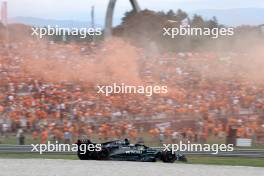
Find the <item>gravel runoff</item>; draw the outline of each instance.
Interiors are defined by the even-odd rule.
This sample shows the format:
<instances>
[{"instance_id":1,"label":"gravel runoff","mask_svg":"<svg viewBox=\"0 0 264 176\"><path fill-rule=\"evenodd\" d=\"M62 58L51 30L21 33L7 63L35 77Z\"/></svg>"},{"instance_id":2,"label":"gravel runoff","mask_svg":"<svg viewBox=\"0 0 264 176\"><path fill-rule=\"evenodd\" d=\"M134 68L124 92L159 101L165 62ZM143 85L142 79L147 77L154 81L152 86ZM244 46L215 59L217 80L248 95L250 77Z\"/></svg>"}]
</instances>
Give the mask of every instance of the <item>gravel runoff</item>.
<instances>
[{"instance_id":1,"label":"gravel runoff","mask_svg":"<svg viewBox=\"0 0 264 176\"><path fill-rule=\"evenodd\" d=\"M172 164L159 162L155 163L132 162L116 161L90 161L68 160L61 160L39 159L0 159L0 176L264 176L264 168L251 167L233 166L225 166L203 165L179 164Z\"/></svg>"}]
</instances>

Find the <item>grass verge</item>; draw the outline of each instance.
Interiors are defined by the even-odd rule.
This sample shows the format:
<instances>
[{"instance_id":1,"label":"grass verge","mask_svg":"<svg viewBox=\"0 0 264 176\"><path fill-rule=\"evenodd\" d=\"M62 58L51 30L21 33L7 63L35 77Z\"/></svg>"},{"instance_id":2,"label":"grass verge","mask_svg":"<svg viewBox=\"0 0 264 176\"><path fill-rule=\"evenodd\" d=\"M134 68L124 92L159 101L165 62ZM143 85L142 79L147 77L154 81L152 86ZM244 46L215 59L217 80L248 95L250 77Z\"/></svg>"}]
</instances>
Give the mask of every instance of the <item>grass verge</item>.
<instances>
[{"instance_id":1,"label":"grass verge","mask_svg":"<svg viewBox=\"0 0 264 176\"><path fill-rule=\"evenodd\" d=\"M247 166L260 167L264 167L264 159L262 158L254 158L234 157L215 157L195 156L187 156L188 160L188 164L199 164L214 165L218 165L237 166ZM0 159L10 158L23 159L33 159L31 158L38 159L61 159L74 160L78 160L77 156L73 155L66 155L42 154L42 155L34 153L25 153L13 154L15 153L6 154L0 153Z\"/></svg>"},{"instance_id":2,"label":"grass verge","mask_svg":"<svg viewBox=\"0 0 264 176\"><path fill-rule=\"evenodd\" d=\"M194 164L199 164L216 165L220 165L239 166L247 166L260 167L264 167L264 159L262 158L255 158L237 157L215 157L197 156L187 156L189 162L187 163Z\"/></svg>"}]
</instances>

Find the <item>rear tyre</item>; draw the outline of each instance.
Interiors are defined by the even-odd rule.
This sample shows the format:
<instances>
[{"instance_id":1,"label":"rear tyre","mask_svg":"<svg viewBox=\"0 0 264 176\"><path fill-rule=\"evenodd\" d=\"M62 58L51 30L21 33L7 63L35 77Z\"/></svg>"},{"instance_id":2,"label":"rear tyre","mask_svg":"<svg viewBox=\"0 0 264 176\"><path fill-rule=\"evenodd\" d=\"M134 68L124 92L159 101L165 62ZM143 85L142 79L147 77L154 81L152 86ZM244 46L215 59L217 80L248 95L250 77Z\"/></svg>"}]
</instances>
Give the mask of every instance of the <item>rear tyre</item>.
<instances>
[{"instance_id":1,"label":"rear tyre","mask_svg":"<svg viewBox=\"0 0 264 176\"><path fill-rule=\"evenodd\" d=\"M77 142L78 148L77 155L80 160L89 160L91 159L88 151L86 149L85 151L85 146L83 145L87 145L91 143L90 140L78 140Z\"/></svg>"},{"instance_id":2,"label":"rear tyre","mask_svg":"<svg viewBox=\"0 0 264 176\"><path fill-rule=\"evenodd\" d=\"M84 154L78 153L78 158L81 160L90 160L89 156L86 154Z\"/></svg>"},{"instance_id":3,"label":"rear tyre","mask_svg":"<svg viewBox=\"0 0 264 176\"><path fill-rule=\"evenodd\" d=\"M108 149L106 148L102 148L101 151L97 152L97 159L100 160L108 160L110 155L110 153Z\"/></svg>"}]
</instances>

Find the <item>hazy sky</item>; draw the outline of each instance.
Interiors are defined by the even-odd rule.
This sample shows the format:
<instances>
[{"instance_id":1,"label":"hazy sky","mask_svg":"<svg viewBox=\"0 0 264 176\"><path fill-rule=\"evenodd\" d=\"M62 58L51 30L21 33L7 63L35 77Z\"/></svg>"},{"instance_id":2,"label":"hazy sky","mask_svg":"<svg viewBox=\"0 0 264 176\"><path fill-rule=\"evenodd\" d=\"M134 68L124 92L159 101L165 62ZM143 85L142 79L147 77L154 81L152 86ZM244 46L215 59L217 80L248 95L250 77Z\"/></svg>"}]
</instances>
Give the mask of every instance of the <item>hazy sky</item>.
<instances>
[{"instance_id":1,"label":"hazy sky","mask_svg":"<svg viewBox=\"0 0 264 176\"><path fill-rule=\"evenodd\" d=\"M96 10L96 20L100 21L104 18L108 0L6 0L8 3L9 17L21 16L30 17L37 17L53 19L65 19L82 20L86 21L90 20L90 9L93 4ZM148 8L154 10L162 10L175 9L181 8L187 11L191 11L199 9L218 9L241 8L247 8L251 7L264 8L264 0L138 0L139 3L142 9ZM121 17L123 13L131 8L128 0L117 0L117 3L115 17Z\"/></svg>"}]
</instances>

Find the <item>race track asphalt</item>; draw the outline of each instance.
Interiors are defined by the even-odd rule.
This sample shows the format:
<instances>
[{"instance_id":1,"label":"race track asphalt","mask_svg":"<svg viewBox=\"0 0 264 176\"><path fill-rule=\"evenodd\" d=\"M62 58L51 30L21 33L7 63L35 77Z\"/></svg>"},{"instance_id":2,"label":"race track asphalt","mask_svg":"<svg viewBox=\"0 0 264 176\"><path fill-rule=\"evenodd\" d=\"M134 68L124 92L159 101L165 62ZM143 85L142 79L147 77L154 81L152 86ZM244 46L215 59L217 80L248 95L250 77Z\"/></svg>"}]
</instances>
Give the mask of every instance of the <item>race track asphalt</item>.
<instances>
[{"instance_id":1,"label":"race track asphalt","mask_svg":"<svg viewBox=\"0 0 264 176\"><path fill-rule=\"evenodd\" d=\"M179 164L171 164L159 162L155 163L151 163L114 161L88 161L70 160L66 160L34 159L0 159L0 176L264 176L264 168L251 167L233 166L225 166L203 165Z\"/></svg>"}]
</instances>

